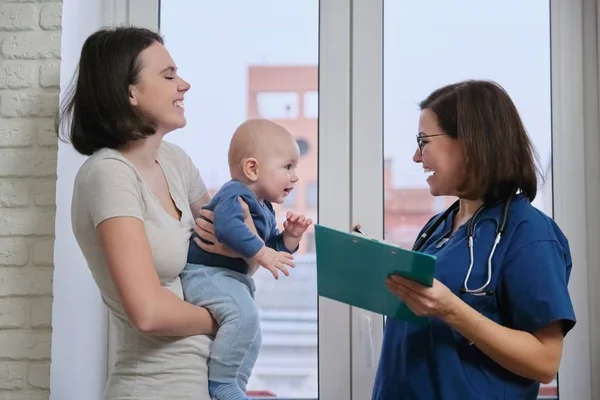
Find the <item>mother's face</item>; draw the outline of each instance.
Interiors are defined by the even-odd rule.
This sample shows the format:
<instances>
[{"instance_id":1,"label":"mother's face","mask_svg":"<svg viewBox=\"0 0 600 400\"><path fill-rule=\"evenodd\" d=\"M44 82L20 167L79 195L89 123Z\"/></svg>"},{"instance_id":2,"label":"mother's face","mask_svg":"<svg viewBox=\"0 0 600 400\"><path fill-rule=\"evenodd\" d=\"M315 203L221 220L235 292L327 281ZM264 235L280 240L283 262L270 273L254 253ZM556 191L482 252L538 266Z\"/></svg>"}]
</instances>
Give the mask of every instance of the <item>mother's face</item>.
<instances>
[{"instance_id":1,"label":"mother's face","mask_svg":"<svg viewBox=\"0 0 600 400\"><path fill-rule=\"evenodd\" d=\"M190 88L190 84L178 76L175 64L169 53L162 44L155 42L138 55L141 68L138 77L138 81L129 87L130 102L138 111L142 115L149 119L156 127L157 132L163 134L186 126L183 103L185 94Z\"/></svg>"},{"instance_id":2,"label":"mother's face","mask_svg":"<svg viewBox=\"0 0 600 400\"><path fill-rule=\"evenodd\" d=\"M427 176L427 182L429 186L430 192L433 196L456 196L460 185L464 179L466 167L465 159L462 149L458 140L448 135L441 128L438 123L437 118L434 112L428 109L424 109L421 113L419 120L419 129L418 140L419 144L413 157L413 161L417 163L421 163Z\"/></svg>"}]
</instances>

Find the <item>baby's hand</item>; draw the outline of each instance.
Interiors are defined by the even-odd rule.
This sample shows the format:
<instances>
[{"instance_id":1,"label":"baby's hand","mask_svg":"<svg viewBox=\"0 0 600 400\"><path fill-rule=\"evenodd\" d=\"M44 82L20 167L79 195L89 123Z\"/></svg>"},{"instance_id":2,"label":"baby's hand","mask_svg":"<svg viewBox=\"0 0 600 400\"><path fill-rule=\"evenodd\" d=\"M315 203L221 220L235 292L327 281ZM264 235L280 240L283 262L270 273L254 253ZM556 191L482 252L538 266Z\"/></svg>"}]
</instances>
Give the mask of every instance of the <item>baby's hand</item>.
<instances>
[{"instance_id":1,"label":"baby's hand","mask_svg":"<svg viewBox=\"0 0 600 400\"><path fill-rule=\"evenodd\" d=\"M286 213L286 219L283 224L285 234L292 238L301 238L304 233L312 223L311 219L307 218L303 215L290 212Z\"/></svg>"},{"instance_id":2,"label":"baby's hand","mask_svg":"<svg viewBox=\"0 0 600 400\"><path fill-rule=\"evenodd\" d=\"M282 271L284 275L289 276L289 273L286 266L293 267L295 266L292 255L286 252L281 251L279 252L265 246L255 255L254 260L272 273L275 279L278 279L279 274L278 271Z\"/></svg>"}]
</instances>

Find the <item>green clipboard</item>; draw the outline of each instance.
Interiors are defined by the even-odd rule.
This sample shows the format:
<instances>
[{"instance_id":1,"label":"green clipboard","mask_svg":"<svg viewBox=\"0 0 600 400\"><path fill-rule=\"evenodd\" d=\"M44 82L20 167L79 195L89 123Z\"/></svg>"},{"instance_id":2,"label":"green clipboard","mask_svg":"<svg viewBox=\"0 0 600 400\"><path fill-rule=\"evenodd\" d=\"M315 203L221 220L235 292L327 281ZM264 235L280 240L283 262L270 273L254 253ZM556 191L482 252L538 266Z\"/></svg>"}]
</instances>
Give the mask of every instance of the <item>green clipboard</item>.
<instances>
[{"instance_id":1,"label":"green clipboard","mask_svg":"<svg viewBox=\"0 0 600 400\"><path fill-rule=\"evenodd\" d=\"M418 323L426 323L426 318L417 316L397 297L386 288L385 281L389 275L396 274L409 278L431 287L433 282L436 260L434 256L405 249L358 234L352 234L316 224L315 228L318 295L393 318Z\"/></svg>"}]
</instances>

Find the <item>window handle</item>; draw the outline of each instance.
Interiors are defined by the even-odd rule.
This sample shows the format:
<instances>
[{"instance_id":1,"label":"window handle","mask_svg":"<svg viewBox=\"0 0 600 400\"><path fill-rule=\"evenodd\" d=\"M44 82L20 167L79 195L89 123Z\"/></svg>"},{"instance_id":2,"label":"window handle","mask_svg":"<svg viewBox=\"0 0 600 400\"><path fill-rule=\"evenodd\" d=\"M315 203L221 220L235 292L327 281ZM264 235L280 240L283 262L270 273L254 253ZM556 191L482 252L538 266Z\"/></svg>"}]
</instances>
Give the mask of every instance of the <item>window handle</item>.
<instances>
[{"instance_id":1,"label":"window handle","mask_svg":"<svg viewBox=\"0 0 600 400\"><path fill-rule=\"evenodd\" d=\"M375 364L373 347L374 349L373 340L373 329L371 317L368 315L362 315L361 320L361 333L363 345L365 363L367 368L372 368Z\"/></svg>"}]
</instances>

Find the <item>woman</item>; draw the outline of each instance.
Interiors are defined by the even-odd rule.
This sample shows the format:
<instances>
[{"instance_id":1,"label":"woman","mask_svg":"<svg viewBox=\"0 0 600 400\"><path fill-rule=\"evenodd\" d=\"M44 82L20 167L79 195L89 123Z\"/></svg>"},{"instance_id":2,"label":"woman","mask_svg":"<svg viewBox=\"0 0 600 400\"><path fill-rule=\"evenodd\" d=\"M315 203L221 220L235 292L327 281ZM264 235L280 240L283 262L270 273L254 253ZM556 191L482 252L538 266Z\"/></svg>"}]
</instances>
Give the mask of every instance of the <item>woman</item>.
<instances>
[{"instance_id":1,"label":"woman","mask_svg":"<svg viewBox=\"0 0 600 400\"><path fill-rule=\"evenodd\" d=\"M457 207L429 221L419 236L428 233L419 243L418 250L437 257L434 285L430 288L398 276L387 279L387 287L417 315L429 317L427 325L415 325L387 318L382 351L372 397L377 400L422 399L537 399L540 382L549 383L556 375L561 357L564 337L576 322L567 286L572 264L567 240L553 220L532 206L537 191L537 182L533 148L515 106L503 89L494 83L483 81L465 81L436 90L420 104L418 144L413 160L423 166L431 194L435 196L458 196ZM488 258L505 214L507 223L493 254L488 286ZM471 228L474 234L472 259L467 236Z\"/></svg>"},{"instance_id":2,"label":"woman","mask_svg":"<svg viewBox=\"0 0 600 400\"><path fill-rule=\"evenodd\" d=\"M195 166L183 150L162 140L167 133L185 126L184 97L191 86L177 75L177 69L160 36L148 30L136 28L102 29L89 37L83 45L76 82L61 112L61 122L70 141L78 152L89 157L79 170L75 180L72 204L73 231L101 293L103 300L115 317L118 340L114 370L108 380L104 395L104 399L208 399L207 368L210 340L206 335L215 333L215 324L207 310L187 303L183 299L179 274L184 268L195 215L211 218L211 213L201 212L201 206L209 201L210 196ZM233 255L218 244L210 245L197 241L204 249L226 255ZM198 229L202 239L215 242L208 224L203 225L209 232ZM253 228L250 216L246 213L249 227Z\"/></svg>"}]
</instances>

